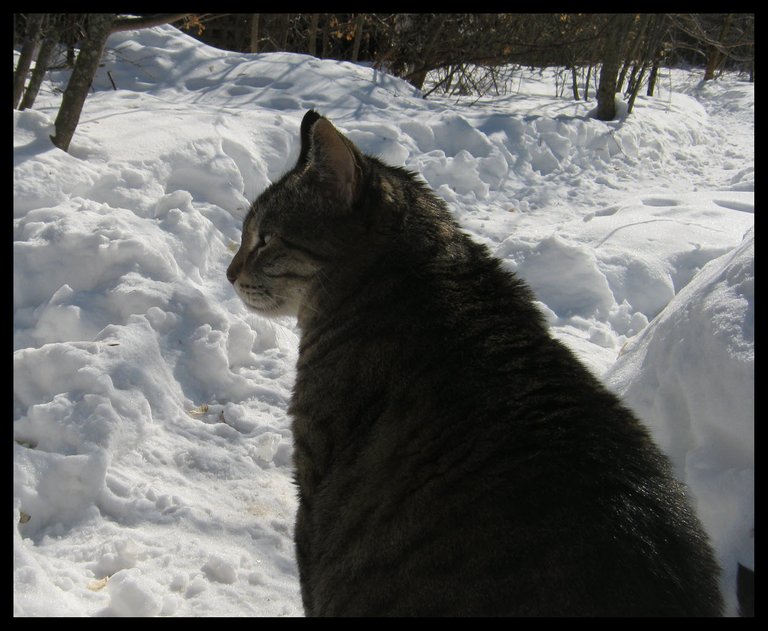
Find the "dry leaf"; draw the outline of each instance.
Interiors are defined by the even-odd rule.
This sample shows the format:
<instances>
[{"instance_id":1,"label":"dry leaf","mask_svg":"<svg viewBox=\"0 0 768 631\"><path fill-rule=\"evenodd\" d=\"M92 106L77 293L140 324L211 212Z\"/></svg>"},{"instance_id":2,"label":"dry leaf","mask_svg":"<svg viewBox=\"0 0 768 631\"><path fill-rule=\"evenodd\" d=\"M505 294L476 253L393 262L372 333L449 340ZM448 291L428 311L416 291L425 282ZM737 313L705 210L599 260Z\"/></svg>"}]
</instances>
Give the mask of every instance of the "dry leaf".
<instances>
[{"instance_id":1,"label":"dry leaf","mask_svg":"<svg viewBox=\"0 0 768 631\"><path fill-rule=\"evenodd\" d=\"M199 417L207 413L209 409L209 405L204 403L196 408L188 411L188 415L195 417Z\"/></svg>"},{"instance_id":2,"label":"dry leaf","mask_svg":"<svg viewBox=\"0 0 768 631\"><path fill-rule=\"evenodd\" d=\"M92 581L88 583L87 588L92 591L98 591L104 588L109 580L108 576L101 579Z\"/></svg>"}]
</instances>

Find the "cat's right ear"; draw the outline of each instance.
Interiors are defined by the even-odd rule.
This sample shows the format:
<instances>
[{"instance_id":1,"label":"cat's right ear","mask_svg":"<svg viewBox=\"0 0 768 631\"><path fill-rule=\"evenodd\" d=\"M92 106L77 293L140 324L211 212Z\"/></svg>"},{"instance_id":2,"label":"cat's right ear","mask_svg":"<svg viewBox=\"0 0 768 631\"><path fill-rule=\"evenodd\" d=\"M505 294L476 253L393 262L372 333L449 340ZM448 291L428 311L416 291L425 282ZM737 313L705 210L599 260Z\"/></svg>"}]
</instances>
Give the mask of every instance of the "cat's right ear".
<instances>
[{"instance_id":1,"label":"cat's right ear","mask_svg":"<svg viewBox=\"0 0 768 631\"><path fill-rule=\"evenodd\" d=\"M301 142L300 153L296 168L303 169L307 164L312 142L311 135L312 127L322 116L314 110L309 110L303 117L300 128L300 144Z\"/></svg>"},{"instance_id":2,"label":"cat's right ear","mask_svg":"<svg viewBox=\"0 0 768 631\"><path fill-rule=\"evenodd\" d=\"M305 115L302 121L300 130L301 144L300 156L296 168L300 170L311 170L318 178L318 183L344 207L349 207L359 196L362 177L358 151L351 142L342 135L330 122L315 111L310 109Z\"/></svg>"}]
</instances>

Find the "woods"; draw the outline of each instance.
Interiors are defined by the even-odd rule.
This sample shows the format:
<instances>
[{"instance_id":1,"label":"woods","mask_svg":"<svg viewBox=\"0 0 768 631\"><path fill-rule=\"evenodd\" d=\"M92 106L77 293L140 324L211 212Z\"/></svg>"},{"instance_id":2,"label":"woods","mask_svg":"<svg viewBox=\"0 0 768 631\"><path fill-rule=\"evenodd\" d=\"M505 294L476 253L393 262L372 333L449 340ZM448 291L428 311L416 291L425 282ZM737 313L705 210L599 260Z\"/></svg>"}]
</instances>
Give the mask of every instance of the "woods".
<instances>
[{"instance_id":1,"label":"woods","mask_svg":"<svg viewBox=\"0 0 768 631\"><path fill-rule=\"evenodd\" d=\"M588 100L593 92L596 99L595 117L605 121L616 118L616 95L625 96L629 114L643 85L648 96L653 96L659 66L700 66L705 81L715 79L725 68L744 72L754 81L754 14L468 14L428 13L414 14L148 14L126 17L115 14L14 14L14 45L20 52L14 74L14 108L32 108L45 72L59 64L74 68L56 122L54 144L66 151L110 32L174 23L196 38L218 47L254 53L284 51L368 64L402 78L424 91L424 98L437 91L446 94L474 94L499 93L502 77L517 67L562 67L569 74L556 89L562 91L569 82L573 98ZM431 75L432 85L425 90L426 76Z\"/></svg>"},{"instance_id":2,"label":"woods","mask_svg":"<svg viewBox=\"0 0 768 631\"><path fill-rule=\"evenodd\" d=\"M483 93L497 88L499 75L511 66L547 67L558 66L570 69L574 99L588 95L587 77L599 77L604 64L617 65L615 80L617 90L636 95L642 83L651 95L659 65L705 67L704 80L712 79L724 68L743 70L754 80L754 14L470 14L424 13L414 14L199 14L194 36L217 47L252 52L288 51L341 60L366 62L408 81L421 90L430 71L441 77L434 89L450 93ZM585 83L586 95L578 94L579 82Z\"/></svg>"}]
</instances>

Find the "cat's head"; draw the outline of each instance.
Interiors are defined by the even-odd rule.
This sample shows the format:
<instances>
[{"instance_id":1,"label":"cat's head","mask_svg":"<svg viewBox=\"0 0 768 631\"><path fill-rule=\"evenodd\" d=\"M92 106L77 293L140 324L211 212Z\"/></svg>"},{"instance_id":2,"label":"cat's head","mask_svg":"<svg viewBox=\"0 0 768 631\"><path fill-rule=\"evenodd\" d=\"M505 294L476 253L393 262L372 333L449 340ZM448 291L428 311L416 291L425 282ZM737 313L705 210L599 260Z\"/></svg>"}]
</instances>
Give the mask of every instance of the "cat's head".
<instances>
[{"instance_id":1,"label":"cat's head","mask_svg":"<svg viewBox=\"0 0 768 631\"><path fill-rule=\"evenodd\" d=\"M310 286L329 263L338 258L340 252L353 236L359 221L354 211L363 193L366 158L326 119L311 109L304 117L301 124L301 150L296 166L261 194L253 204L244 222L240 247L227 270L227 277L244 303L253 310L267 316L296 315Z\"/></svg>"}]
</instances>

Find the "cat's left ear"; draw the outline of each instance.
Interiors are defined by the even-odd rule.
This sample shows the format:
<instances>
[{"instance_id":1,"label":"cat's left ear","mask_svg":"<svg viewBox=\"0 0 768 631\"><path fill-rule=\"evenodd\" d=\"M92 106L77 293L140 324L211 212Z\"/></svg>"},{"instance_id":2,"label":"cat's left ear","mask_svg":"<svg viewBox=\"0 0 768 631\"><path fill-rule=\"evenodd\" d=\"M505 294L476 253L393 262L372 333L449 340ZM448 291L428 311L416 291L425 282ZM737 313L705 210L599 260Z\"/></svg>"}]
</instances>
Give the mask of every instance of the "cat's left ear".
<instances>
[{"instance_id":1,"label":"cat's left ear","mask_svg":"<svg viewBox=\"0 0 768 631\"><path fill-rule=\"evenodd\" d=\"M310 138L309 149L307 158L310 165L318 174L322 183L329 187L331 193L346 207L350 206L359 198L362 182L362 171L360 165L361 156L352 143L348 140L326 119L318 116L317 120L313 122L308 134Z\"/></svg>"}]
</instances>

